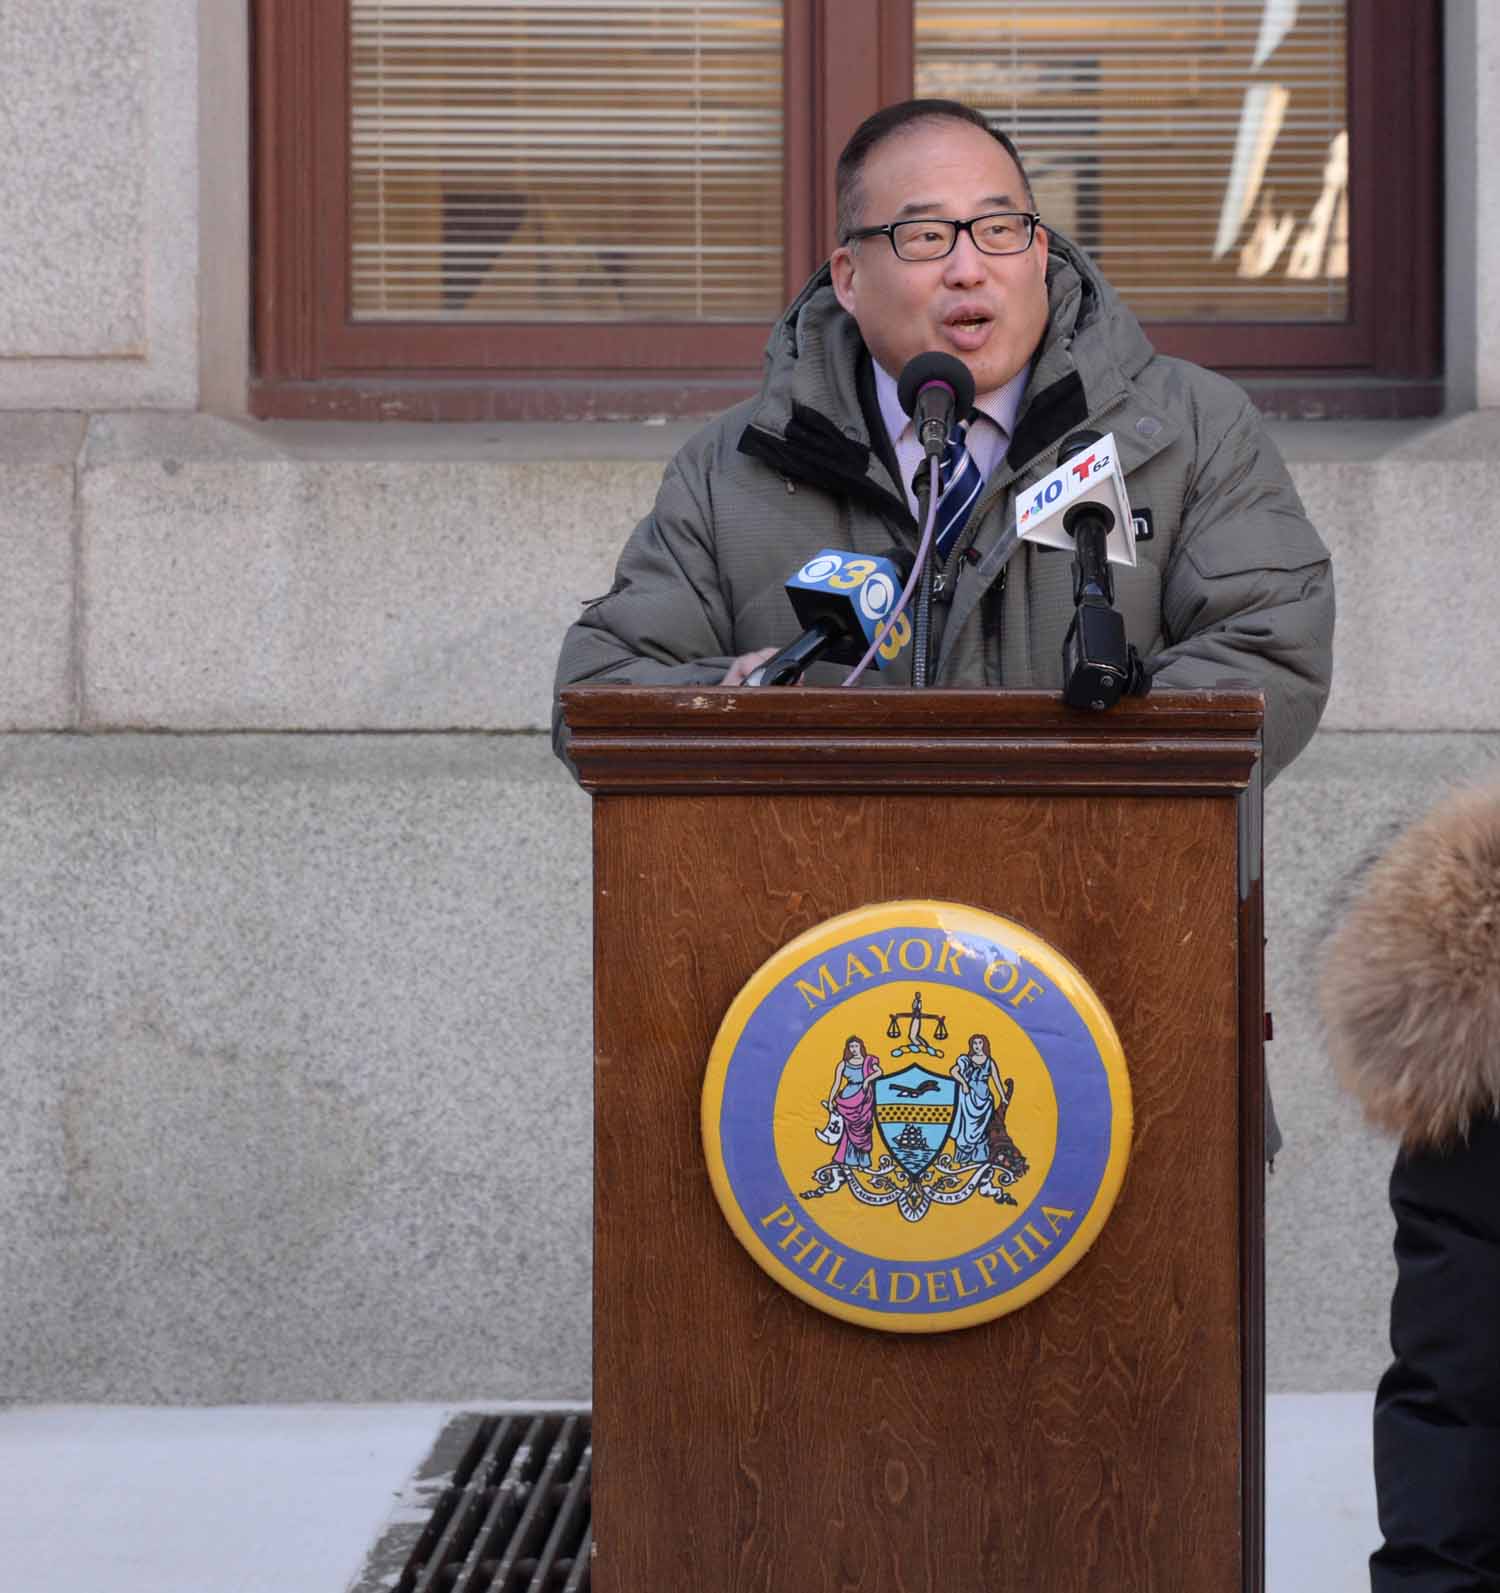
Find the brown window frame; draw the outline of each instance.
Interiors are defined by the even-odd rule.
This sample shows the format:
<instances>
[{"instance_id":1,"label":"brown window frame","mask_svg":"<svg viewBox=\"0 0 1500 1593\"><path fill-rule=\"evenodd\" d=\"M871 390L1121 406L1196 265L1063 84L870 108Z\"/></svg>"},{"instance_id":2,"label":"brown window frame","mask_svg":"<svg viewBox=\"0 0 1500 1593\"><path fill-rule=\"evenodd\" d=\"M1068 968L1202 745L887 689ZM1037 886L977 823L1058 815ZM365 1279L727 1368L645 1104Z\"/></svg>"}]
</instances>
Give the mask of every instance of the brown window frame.
<instances>
[{"instance_id":1,"label":"brown window frame","mask_svg":"<svg viewBox=\"0 0 1500 1593\"><path fill-rule=\"evenodd\" d=\"M255 368L249 406L260 417L453 420L629 418L708 414L754 391L768 329L765 324L634 323L540 327L510 323L359 323L349 314L349 36L347 0L254 0ZM1213 367L1246 385L1264 410L1280 415L1399 416L1434 413L1442 407L1440 304L1440 8L1435 0L1349 0L1350 246L1349 315L1344 323L1143 323L1157 349ZM832 167L844 139L870 110L912 92L913 0L787 0L785 32L785 289L790 299L832 244ZM1377 250L1379 207L1394 196L1415 208L1414 223L1397 251Z\"/></svg>"},{"instance_id":2,"label":"brown window frame","mask_svg":"<svg viewBox=\"0 0 1500 1593\"><path fill-rule=\"evenodd\" d=\"M1348 71L1350 262L1348 319L1338 324L1229 322L1214 325L1142 320L1157 350L1214 368L1245 386L1264 412L1283 418L1401 418L1439 413L1445 401L1441 355L1441 8L1436 0L1349 0ZM1411 204L1413 225L1396 251L1377 246L1380 212L1394 203Z\"/></svg>"}]
</instances>

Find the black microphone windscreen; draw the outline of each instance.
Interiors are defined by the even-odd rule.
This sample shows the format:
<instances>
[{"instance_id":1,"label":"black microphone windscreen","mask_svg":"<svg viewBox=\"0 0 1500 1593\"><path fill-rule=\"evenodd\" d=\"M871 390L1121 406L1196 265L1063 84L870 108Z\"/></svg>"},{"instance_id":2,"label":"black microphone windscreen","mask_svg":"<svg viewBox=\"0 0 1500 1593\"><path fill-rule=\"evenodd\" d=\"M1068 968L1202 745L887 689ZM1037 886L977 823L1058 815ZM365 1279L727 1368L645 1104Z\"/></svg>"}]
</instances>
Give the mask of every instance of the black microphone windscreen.
<instances>
[{"instance_id":1,"label":"black microphone windscreen","mask_svg":"<svg viewBox=\"0 0 1500 1593\"><path fill-rule=\"evenodd\" d=\"M915 357L906 364L898 380L898 399L904 412L912 417L920 390L932 381L940 382L951 388L955 396L955 417L963 418L972 409L975 395L975 386L972 374L964 363L952 355L937 351L931 351Z\"/></svg>"},{"instance_id":2,"label":"black microphone windscreen","mask_svg":"<svg viewBox=\"0 0 1500 1593\"><path fill-rule=\"evenodd\" d=\"M1103 440L1103 434L1090 430L1082 430L1071 435L1064 441L1059 450L1058 463L1062 465L1079 453Z\"/></svg>"}]
</instances>

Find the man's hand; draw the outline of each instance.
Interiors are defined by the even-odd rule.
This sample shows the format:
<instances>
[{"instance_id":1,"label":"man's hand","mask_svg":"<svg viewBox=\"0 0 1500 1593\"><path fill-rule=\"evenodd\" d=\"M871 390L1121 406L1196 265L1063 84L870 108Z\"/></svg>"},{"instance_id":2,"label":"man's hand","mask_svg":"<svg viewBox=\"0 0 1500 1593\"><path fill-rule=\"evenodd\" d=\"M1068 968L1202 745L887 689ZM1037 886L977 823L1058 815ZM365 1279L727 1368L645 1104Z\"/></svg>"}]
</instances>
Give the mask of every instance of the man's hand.
<instances>
[{"instance_id":1,"label":"man's hand","mask_svg":"<svg viewBox=\"0 0 1500 1593\"><path fill-rule=\"evenodd\" d=\"M774 647L768 647L736 657L722 678L721 684L730 685L739 685L744 684L748 676L755 670L775 656L779 649Z\"/></svg>"}]
</instances>

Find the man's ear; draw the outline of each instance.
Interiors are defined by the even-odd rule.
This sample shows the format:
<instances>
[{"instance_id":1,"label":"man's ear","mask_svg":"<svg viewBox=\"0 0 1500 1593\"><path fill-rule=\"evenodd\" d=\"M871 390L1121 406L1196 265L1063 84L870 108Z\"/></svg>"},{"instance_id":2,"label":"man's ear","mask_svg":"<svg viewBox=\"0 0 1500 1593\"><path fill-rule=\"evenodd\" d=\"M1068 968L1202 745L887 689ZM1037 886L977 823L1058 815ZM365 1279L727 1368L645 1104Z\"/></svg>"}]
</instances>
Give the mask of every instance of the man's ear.
<instances>
[{"instance_id":1,"label":"man's ear","mask_svg":"<svg viewBox=\"0 0 1500 1593\"><path fill-rule=\"evenodd\" d=\"M853 316L855 312L855 291L856 261L853 250L847 245L840 245L832 254L829 261L833 287L841 306Z\"/></svg>"}]
</instances>

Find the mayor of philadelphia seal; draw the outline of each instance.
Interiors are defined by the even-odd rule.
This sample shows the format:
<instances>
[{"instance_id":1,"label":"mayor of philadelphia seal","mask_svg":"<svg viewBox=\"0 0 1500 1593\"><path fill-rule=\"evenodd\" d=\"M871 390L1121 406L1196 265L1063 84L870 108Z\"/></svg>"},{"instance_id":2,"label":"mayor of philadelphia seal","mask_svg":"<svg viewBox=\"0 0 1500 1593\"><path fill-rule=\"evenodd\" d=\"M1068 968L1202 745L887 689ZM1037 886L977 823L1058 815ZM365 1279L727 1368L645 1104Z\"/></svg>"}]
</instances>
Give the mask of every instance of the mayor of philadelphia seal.
<instances>
[{"instance_id":1,"label":"mayor of philadelphia seal","mask_svg":"<svg viewBox=\"0 0 1500 1593\"><path fill-rule=\"evenodd\" d=\"M749 1254L774 1280L812 1306L863 1326L896 1332L932 1332L971 1326L1022 1307L1058 1282L1081 1258L1105 1224L1125 1176L1131 1129L1131 1095L1124 1055L1105 1007L1079 970L1049 943L1016 922L966 905L901 900L865 907L821 923L775 952L734 998L711 1049L702 1096L702 1138L713 1188L728 1224Z\"/></svg>"}]
</instances>

